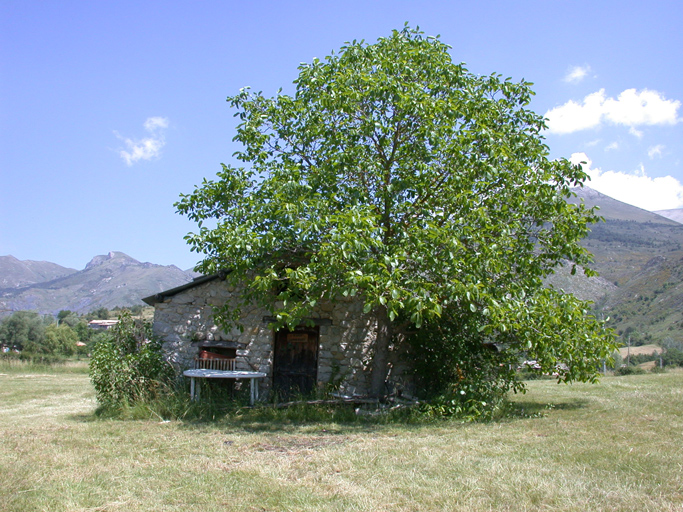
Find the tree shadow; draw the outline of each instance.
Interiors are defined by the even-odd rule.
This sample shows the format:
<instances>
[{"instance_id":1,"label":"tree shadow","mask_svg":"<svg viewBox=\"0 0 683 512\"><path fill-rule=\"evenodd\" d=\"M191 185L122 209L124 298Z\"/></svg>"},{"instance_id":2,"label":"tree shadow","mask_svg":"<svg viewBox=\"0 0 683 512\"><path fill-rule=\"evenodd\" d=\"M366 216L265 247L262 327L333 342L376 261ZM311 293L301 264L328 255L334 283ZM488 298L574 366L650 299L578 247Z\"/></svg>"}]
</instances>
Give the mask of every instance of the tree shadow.
<instances>
[{"instance_id":1,"label":"tree shadow","mask_svg":"<svg viewBox=\"0 0 683 512\"><path fill-rule=\"evenodd\" d=\"M403 422L378 416L373 418L361 417L356 417L356 411L352 408L346 411L288 411L274 410L270 408L248 408L227 413L221 417L211 418L200 418L184 421L179 428L200 431L205 429L228 428L232 431L237 431L250 434L282 434L311 433L334 436L355 433L368 433L380 431L387 428L404 428L409 426L420 427L425 424Z\"/></svg>"},{"instance_id":2,"label":"tree shadow","mask_svg":"<svg viewBox=\"0 0 683 512\"><path fill-rule=\"evenodd\" d=\"M99 420L99 419L94 410L87 413L78 413L66 415L67 421L79 423L91 423Z\"/></svg>"},{"instance_id":3,"label":"tree shadow","mask_svg":"<svg viewBox=\"0 0 683 512\"><path fill-rule=\"evenodd\" d=\"M529 419L543 417L553 410L558 410L567 411L583 409L588 407L589 401L585 399L575 399L565 402L553 403L547 402L529 401L509 402L506 407L504 418L508 420Z\"/></svg>"}]
</instances>

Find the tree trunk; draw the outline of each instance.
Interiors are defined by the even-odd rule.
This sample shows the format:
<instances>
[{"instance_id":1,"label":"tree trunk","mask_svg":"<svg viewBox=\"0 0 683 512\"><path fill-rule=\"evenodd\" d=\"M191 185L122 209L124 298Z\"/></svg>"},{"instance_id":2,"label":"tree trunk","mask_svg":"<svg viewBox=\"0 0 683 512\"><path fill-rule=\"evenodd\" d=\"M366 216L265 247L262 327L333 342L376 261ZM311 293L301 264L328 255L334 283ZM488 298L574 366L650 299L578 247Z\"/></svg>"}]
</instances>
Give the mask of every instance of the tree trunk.
<instances>
[{"instance_id":1,"label":"tree trunk","mask_svg":"<svg viewBox=\"0 0 683 512\"><path fill-rule=\"evenodd\" d=\"M385 393L385 383L388 371L389 347L392 336L392 324L388 316L388 312L386 306L381 306L376 309L377 329L377 333L375 342L374 353L372 368L370 393L372 397L381 398Z\"/></svg>"}]
</instances>

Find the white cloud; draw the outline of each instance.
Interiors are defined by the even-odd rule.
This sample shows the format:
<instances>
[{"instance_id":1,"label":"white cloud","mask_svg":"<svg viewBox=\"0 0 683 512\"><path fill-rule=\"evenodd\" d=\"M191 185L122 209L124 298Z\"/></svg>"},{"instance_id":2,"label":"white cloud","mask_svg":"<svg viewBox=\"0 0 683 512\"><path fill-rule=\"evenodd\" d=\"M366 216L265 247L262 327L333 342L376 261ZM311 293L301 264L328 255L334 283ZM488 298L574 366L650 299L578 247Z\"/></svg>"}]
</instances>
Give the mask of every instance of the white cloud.
<instances>
[{"instance_id":1,"label":"white cloud","mask_svg":"<svg viewBox=\"0 0 683 512\"><path fill-rule=\"evenodd\" d=\"M590 66L586 65L587 66L574 66L569 69L563 80L569 83L577 83L583 80L586 76L590 70Z\"/></svg>"},{"instance_id":2,"label":"white cloud","mask_svg":"<svg viewBox=\"0 0 683 512\"><path fill-rule=\"evenodd\" d=\"M662 156L663 151L665 147L664 145L655 145L657 146L653 146L648 149L648 155L650 159L652 159L656 156L661 158Z\"/></svg>"},{"instance_id":3,"label":"white cloud","mask_svg":"<svg viewBox=\"0 0 683 512\"><path fill-rule=\"evenodd\" d=\"M545 116L548 120L548 125L550 133L564 134L597 127L605 121L618 125L628 126L632 129L631 133L637 136L641 133L634 127L644 125L655 125L674 124L678 122L677 112L681 105L680 101L667 100L658 92L645 89L639 92L634 89L629 89L622 92L617 99L606 97L604 88L585 97L582 104L571 100L564 104L548 111Z\"/></svg>"},{"instance_id":4,"label":"white cloud","mask_svg":"<svg viewBox=\"0 0 683 512\"><path fill-rule=\"evenodd\" d=\"M643 131L638 130L634 127L632 125L629 129L629 133L634 136L638 138L642 138L644 134Z\"/></svg>"},{"instance_id":5,"label":"white cloud","mask_svg":"<svg viewBox=\"0 0 683 512\"><path fill-rule=\"evenodd\" d=\"M618 200L650 211L657 210L683 208L683 184L672 176L657 177L653 178L647 175L643 165L632 173L626 173L614 171L603 171L598 168L591 168L592 160L584 153L573 153L569 160L574 163L587 162L582 166L592 179L586 185Z\"/></svg>"},{"instance_id":6,"label":"white cloud","mask_svg":"<svg viewBox=\"0 0 683 512\"><path fill-rule=\"evenodd\" d=\"M676 124L677 120L677 111L681 104L680 101L667 100L656 91L645 90L638 92L634 89L629 89L622 92L617 99L609 98L604 102L605 115L611 122L632 127L642 125Z\"/></svg>"},{"instance_id":7,"label":"white cloud","mask_svg":"<svg viewBox=\"0 0 683 512\"><path fill-rule=\"evenodd\" d=\"M164 129L168 127L168 119L160 117L150 117L145 121L144 125L145 129L151 132L155 131L157 129L162 128Z\"/></svg>"},{"instance_id":8,"label":"white cloud","mask_svg":"<svg viewBox=\"0 0 683 512\"><path fill-rule=\"evenodd\" d=\"M165 144L164 132L168 125L168 119L161 117L150 117L145 121L144 126L145 129L151 136L137 140L123 137L116 132L114 132L117 137L125 143L127 149L122 149L119 154L129 167L139 160L149 160L158 157Z\"/></svg>"},{"instance_id":9,"label":"white cloud","mask_svg":"<svg viewBox=\"0 0 683 512\"><path fill-rule=\"evenodd\" d=\"M599 125L603 114L602 110L605 100L604 89L585 97L582 105L571 100L563 105L546 112L545 116L548 120L548 127L550 132L559 134L570 133L586 129L593 128Z\"/></svg>"},{"instance_id":10,"label":"white cloud","mask_svg":"<svg viewBox=\"0 0 683 512\"><path fill-rule=\"evenodd\" d=\"M605 147L605 151L608 151L615 150L619 149L619 143L615 141L611 143Z\"/></svg>"}]
</instances>

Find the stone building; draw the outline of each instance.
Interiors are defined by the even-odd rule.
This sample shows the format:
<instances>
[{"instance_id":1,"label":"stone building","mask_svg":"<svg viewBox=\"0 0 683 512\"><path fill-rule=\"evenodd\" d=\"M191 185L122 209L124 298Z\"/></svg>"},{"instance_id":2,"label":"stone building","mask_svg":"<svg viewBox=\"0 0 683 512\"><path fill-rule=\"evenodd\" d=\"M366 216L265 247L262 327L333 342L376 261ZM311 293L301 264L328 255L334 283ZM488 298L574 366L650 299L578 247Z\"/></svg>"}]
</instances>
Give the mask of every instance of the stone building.
<instances>
[{"instance_id":1,"label":"stone building","mask_svg":"<svg viewBox=\"0 0 683 512\"><path fill-rule=\"evenodd\" d=\"M154 332L163 342L163 348L169 361L180 371L195 367L199 358L209 354L217 354L233 358L234 370L257 371L269 375L262 383L263 390L276 389L285 394L291 391L309 393L315 389L336 391L344 395L363 395L369 392L371 353L375 336L375 321L372 315L364 314L362 301L350 298L335 303L321 302L304 324L293 331L286 329L275 331L268 327L272 320L269 311L259 307L245 308L242 304L240 322L243 328L224 332L214 323L212 307L233 304L237 307L241 302L237 290L226 283L224 276L218 275L200 277L189 283L143 299L146 303L155 307L154 320ZM400 380L399 365L394 363L390 377L396 387Z\"/></svg>"}]
</instances>

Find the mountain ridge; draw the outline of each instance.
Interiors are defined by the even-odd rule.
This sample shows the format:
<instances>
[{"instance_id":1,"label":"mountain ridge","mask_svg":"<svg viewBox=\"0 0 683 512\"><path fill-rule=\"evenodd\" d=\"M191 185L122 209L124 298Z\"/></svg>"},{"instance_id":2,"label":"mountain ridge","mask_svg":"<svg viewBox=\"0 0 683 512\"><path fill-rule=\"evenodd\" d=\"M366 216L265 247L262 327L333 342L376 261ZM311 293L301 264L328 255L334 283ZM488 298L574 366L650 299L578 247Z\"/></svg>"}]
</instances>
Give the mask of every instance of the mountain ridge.
<instances>
[{"instance_id":1,"label":"mountain ridge","mask_svg":"<svg viewBox=\"0 0 683 512\"><path fill-rule=\"evenodd\" d=\"M683 224L654 212L649 212L622 202L586 187L577 191L575 202L583 200L587 206L599 206L599 213L605 220L592 226L589 235L581 242L593 255L594 261L591 267L606 281L614 285L611 289L605 288L605 293L592 295L594 313L603 318L610 318L609 324L619 334L630 333L644 341L653 342L662 342L669 338L681 340L683 328ZM563 289L578 296L582 284L577 280L565 280Z\"/></svg>"},{"instance_id":2,"label":"mountain ridge","mask_svg":"<svg viewBox=\"0 0 683 512\"><path fill-rule=\"evenodd\" d=\"M576 203L582 200L586 206L591 207L597 206L600 210L596 213L607 220L633 220L639 222L651 222L675 225L679 223L656 212L652 212L620 201L587 186L573 188L572 191L576 194L576 198L571 199L570 202Z\"/></svg>"},{"instance_id":3,"label":"mountain ridge","mask_svg":"<svg viewBox=\"0 0 683 512\"><path fill-rule=\"evenodd\" d=\"M652 212L679 223L683 224L683 209L668 209L666 210L660 210Z\"/></svg>"},{"instance_id":4,"label":"mountain ridge","mask_svg":"<svg viewBox=\"0 0 683 512\"><path fill-rule=\"evenodd\" d=\"M11 255L0 256L0 290L18 288L45 281L50 280L77 272L77 270L46 261L20 260Z\"/></svg>"},{"instance_id":5,"label":"mountain ridge","mask_svg":"<svg viewBox=\"0 0 683 512\"><path fill-rule=\"evenodd\" d=\"M54 314L66 309L81 313L85 313L101 307L111 309L117 306L125 307L143 303L140 298L187 283L193 279L195 273L183 271L174 265L164 266L146 262L140 262L122 252L112 251L105 255L97 255L80 271L75 271L54 278L28 284L24 286L0 290L0 311L35 310L42 314Z\"/></svg>"}]
</instances>

